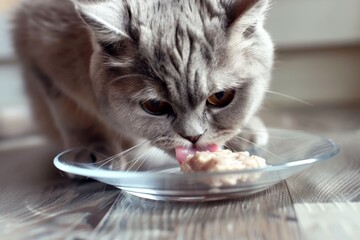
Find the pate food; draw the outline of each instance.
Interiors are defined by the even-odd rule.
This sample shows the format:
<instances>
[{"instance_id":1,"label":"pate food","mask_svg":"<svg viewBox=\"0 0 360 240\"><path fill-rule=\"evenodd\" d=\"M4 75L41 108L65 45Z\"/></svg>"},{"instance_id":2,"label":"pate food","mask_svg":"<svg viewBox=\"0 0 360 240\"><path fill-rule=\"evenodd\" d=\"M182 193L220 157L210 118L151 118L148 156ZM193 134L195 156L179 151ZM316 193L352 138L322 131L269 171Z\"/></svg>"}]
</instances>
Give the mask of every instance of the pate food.
<instances>
[{"instance_id":1,"label":"pate food","mask_svg":"<svg viewBox=\"0 0 360 240\"><path fill-rule=\"evenodd\" d=\"M221 150L214 152L204 151L196 152L194 155L190 154L186 159L180 166L182 172L186 173L197 172L213 172L234 171L239 170L250 169L263 168L267 166L265 159L258 156L252 155L247 151L243 152L233 152L229 150ZM238 181L253 181L259 178L262 175L258 173L252 174L236 174L220 178L213 182L213 185L234 185Z\"/></svg>"}]
</instances>

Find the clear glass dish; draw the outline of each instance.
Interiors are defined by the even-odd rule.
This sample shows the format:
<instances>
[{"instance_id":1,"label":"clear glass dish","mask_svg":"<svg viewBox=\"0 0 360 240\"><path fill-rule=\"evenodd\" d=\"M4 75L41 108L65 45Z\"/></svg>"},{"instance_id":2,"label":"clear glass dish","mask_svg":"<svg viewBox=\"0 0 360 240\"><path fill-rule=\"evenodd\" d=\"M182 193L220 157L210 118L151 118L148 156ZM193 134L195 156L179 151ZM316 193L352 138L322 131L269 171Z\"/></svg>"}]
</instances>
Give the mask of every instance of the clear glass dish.
<instances>
[{"instance_id":1,"label":"clear glass dish","mask_svg":"<svg viewBox=\"0 0 360 240\"><path fill-rule=\"evenodd\" d=\"M94 157L95 153L83 148L71 149L64 152L55 157L54 163L57 168L67 173L92 178L105 183L117 187L130 194L145 198L157 200L192 201L206 201L228 199L249 195L263 190L313 165L331 158L339 152L339 146L330 139L325 139L321 137L298 131L275 129L269 129L270 138L267 146L254 146L248 151L266 159L268 165L267 168L226 172L209 173L203 172L186 174L182 173L176 160L153 169L147 169L147 171L123 171L113 170L106 166L94 163L90 163L89 158ZM224 179L241 179L232 184L224 184Z\"/></svg>"}]
</instances>

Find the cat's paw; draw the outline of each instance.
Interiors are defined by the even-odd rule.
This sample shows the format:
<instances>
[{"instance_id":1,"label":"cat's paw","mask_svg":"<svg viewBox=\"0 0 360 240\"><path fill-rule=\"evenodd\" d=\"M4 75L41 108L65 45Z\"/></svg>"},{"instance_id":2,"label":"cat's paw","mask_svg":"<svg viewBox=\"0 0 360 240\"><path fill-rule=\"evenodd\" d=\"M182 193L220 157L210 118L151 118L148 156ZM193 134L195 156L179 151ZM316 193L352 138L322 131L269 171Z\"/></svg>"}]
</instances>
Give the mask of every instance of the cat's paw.
<instances>
[{"instance_id":1,"label":"cat's paw","mask_svg":"<svg viewBox=\"0 0 360 240\"><path fill-rule=\"evenodd\" d=\"M261 119L257 117L254 117L249 123L247 126L242 129L241 133L232 139L227 143L227 145L231 150L236 151L244 151L254 147L254 146L258 147L259 146L265 146L267 143L269 139L269 135L267 130Z\"/></svg>"}]
</instances>

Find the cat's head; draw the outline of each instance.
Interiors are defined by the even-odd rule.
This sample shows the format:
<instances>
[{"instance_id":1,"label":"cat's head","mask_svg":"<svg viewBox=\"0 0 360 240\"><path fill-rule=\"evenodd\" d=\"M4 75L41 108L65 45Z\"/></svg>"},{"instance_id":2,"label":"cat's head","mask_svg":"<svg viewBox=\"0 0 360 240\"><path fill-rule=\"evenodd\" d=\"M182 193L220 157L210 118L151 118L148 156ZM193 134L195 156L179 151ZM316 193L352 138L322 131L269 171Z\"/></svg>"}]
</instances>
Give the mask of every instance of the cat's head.
<instances>
[{"instance_id":1,"label":"cat's head","mask_svg":"<svg viewBox=\"0 0 360 240\"><path fill-rule=\"evenodd\" d=\"M204 146L214 143L223 144L239 133L256 111L261 103L269 82L273 59L273 46L269 37L263 26L264 17L268 4L268 0L123 0L87 1L73 0L80 14L91 31L94 41L94 52L91 65L92 84L101 111L119 132L151 140L154 145L164 149L172 149L177 146L189 146L193 144Z\"/></svg>"}]
</instances>

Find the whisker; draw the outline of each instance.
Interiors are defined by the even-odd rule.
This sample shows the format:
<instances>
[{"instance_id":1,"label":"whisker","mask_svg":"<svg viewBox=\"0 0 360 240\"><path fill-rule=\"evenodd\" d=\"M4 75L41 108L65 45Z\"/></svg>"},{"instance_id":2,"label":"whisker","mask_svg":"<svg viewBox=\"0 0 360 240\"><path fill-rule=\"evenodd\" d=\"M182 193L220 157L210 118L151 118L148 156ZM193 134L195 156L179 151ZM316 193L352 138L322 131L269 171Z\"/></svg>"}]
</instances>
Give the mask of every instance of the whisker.
<instances>
[{"instance_id":1,"label":"whisker","mask_svg":"<svg viewBox=\"0 0 360 240\"><path fill-rule=\"evenodd\" d=\"M239 136L237 136L235 137L246 142L254 145L264 151L277 158L277 159L284 160L285 160L284 158L280 157L272 152L257 144L253 142Z\"/></svg>"},{"instance_id":2,"label":"whisker","mask_svg":"<svg viewBox=\"0 0 360 240\"><path fill-rule=\"evenodd\" d=\"M117 154L116 154L113 156L98 162L99 163L103 163L97 168L100 168L107 164L115 159L122 157L122 158L128 156L129 153L130 155L130 152L148 143L150 141L145 141L143 142L138 144L132 147Z\"/></svg>"},{"instance_id":3,"label":"whisker","mask_svg":"<svg viewBox=\"0 0 360 240\"><path fill-rule=\"evenodd\" d=\"M136 161L132 161L134 162L126 169L127 172L131 171L134 166L136 166L136 165L141 159L145 154L145 152L143 153L138 157L134 158L136 159ZM146 159L146 157L143 162L138 166L141 166L143 164Z\"/></svg>"},{"instance_id":4,"label":"whisker","mask_svg":"<svg viewBox=\"0 0 360 240\"><path fill-rule=\"evenodd\" d=\"M267 130L263 130L249 129L243 128L245 129L241 129L241 132L245 132L256 133L267 133Z\"/></svg>"},{"instance_id":5,"label":"whisker","mask_svg":"<svg viewBox=\"0 0 360 240\"><path fill-rule=\"evenodd\" d=\"M265 91L268 93L269 93L283 97L290 99L294 101L295 101L311 106L312 106L314 105L304 100L294 97L281 93L269 90Z\"/></svg>"},{"instance_id":6,"label":"whisker","mask_svg":"<svg viewBox=\"0 0 360 240\"><path fill-rule=\"evenodd\" d=\"M129 58L119 58L112 56L106 56L107 60L106 62L105 60L105 64L110 67L120 68L124 68L129 67L133 64L133 60Z\"/></svg>"},{"instance_id":7,"label":"whisker","mask_svg":"<svg viewBox=\"0 0 360 240\"><path fill-rule=\"evenodd\" d=\"M278 150L274 143L270 141L267 142L272 145L275 150L278 151ZM282 139L288 139L284 137L283 138L279 137L274 137L269 135L269 137L273 138ZM246 130L250 133L253 134L257 134L255 133L250 131L252 130L247 129L243 129ZM263 133L267 133L267 131L259 131L257 132ZM242 132L244 132L243 130Z\"/></svg>"},{"instance_id":8,"label":"whisker","mask_svg":"<svg viewBox=\"0 0 360 240\"><path fill-rule=\"evenodd\" d=\"M126 74L128 75L123 75L115 78L108 82L109 85L113 84L113 83L118 81L124 79L132 77L145 77L144 75L140 74Z\"/></svg>"},{"instance_id":9,"label":"whisker","mask_svg":"<svg viewBox=\"0 0 360 240\"><path fill-rule=\"evenodd\" d=\"M214 143L216 143L216 140L214 136L210 136L211 141ZM225 147L225 144L224 145ZM220 147L221 147L221 146L220 145Z\"/></svg>"},{"instance_id":10,"label":"whisker","mask_svg":"<svg viewBox=\"0 0 360 240\"><path fill-rule=\"evenodd\" d=\"M131 160L132 161L127 161L127 164L131 162L132 164L128 167L126 171L128 171L132 170L132 168L136 166L138 162L142 160L142 161L135 170L135 171L139 171L137 170L144 164L147 159L146 156L143 160L141 159L146 153L146 151L144 151L140 156L136 156L135 159ZM157 139L160 136L154 135L151 139L146 141L146 143L150 143Z\"/></svg>"},{"instance_id":11,"label":"whisker","mask_svg":"<svg viewBox=\"0 0 360 240\"><path fill-rule=\"evenodd\" d=\"M129 164L131 164L131 165L135 162L136 165L136 161L139 159L135 158L131 160L123 161L125 162L120 165L116 166L116 168L114 168L114 170L119 169L119 170L124 169L122 168Z\"/></svg>"},{"instance_id":12,"label":"whisker","mask_svg":"<svg viewBox=\"0 0 360 240\"><path fill-rule=\"evenodd\" d=\"M147 172L149 172L152 167L154 163L154 161L150 161L150 163L146 171ZM160 150L156 150L156 152L154 154L153 158L156 159L157 159L157 155L159 151L160 153Z\"/></svg>"},{"instance_id":13,"label":"whisker","mask_svg":"<svg viewBox=\"0 0 360 240\"><path fill-rule=\"evenodd\" d=\"M270 138L277 139L294 139L298 137L300 135L289 136L285 136L270 134L269 132L269 136ZM241 132L248 133L254 133L252 134L261 133L268 133L266 130L262 130L248 129L242 129Z\"/></svg>"},{"instance_id":14,"label":"whisker","mask_svg":"<svg viewBox=\"0 0 360 240\"><path fill-rule=\"evenodd\" d=\"M276 152L277 151L278 153L278 149L274 143L270 141L269 143L272 145Z\"/></svg>"},{"instance_id":15,"label":"whisker","mask_svg":"<svg viewBox=\"0 0 360 240\"><path fill-rule=\"evenodd\" d=\"M96 154L101 156L105 158L106 158L110 157L106 155L98 151L97 151L94 149L90 147L85 146L81 146L81 148L83 148L87 150L92 153L96 153Z\"/></svg>"},{"instance_id":16,"label":"whisker","mask_svg":"<svg viewBox=\"0 0 360 240\"><path fill-rule=\"evenodd\" d=\"M269 132L265 130L248 129L241 129L241 132L246 133L254 133L252 134L261 133L267 133L269 134L269 138L278 139L295 139L299 137L300 136L295 134L292 136L281 136L280 132L278 135L271 134L270 132Z\"/></svg>"},{"instance_id":17,"label":"whisker","mask_svg":"<svg viewBox=\"0 0 360 240\"><path fill-rule=\"evenodd\" d=\"M234 148L235 150L234 146L231 146L233 145L229 142L227 142L227 143L223 145L226 147L233 152L234 152Z\"/></svg>"},{"instance_id":18,"label":"whisker","mask_svg":"<svg viewBox=\"0 0 360 240\"><path fill-rule=\"evenodd\" d=\"M142 162L142 163L138 165L138 167L133 171L138 171L140 168L145 162L147 160L146 157L145 157ZM144 154L140 156L139 161L141 158L142 157L146 154Z\"/></svg>"}]
</instances>

